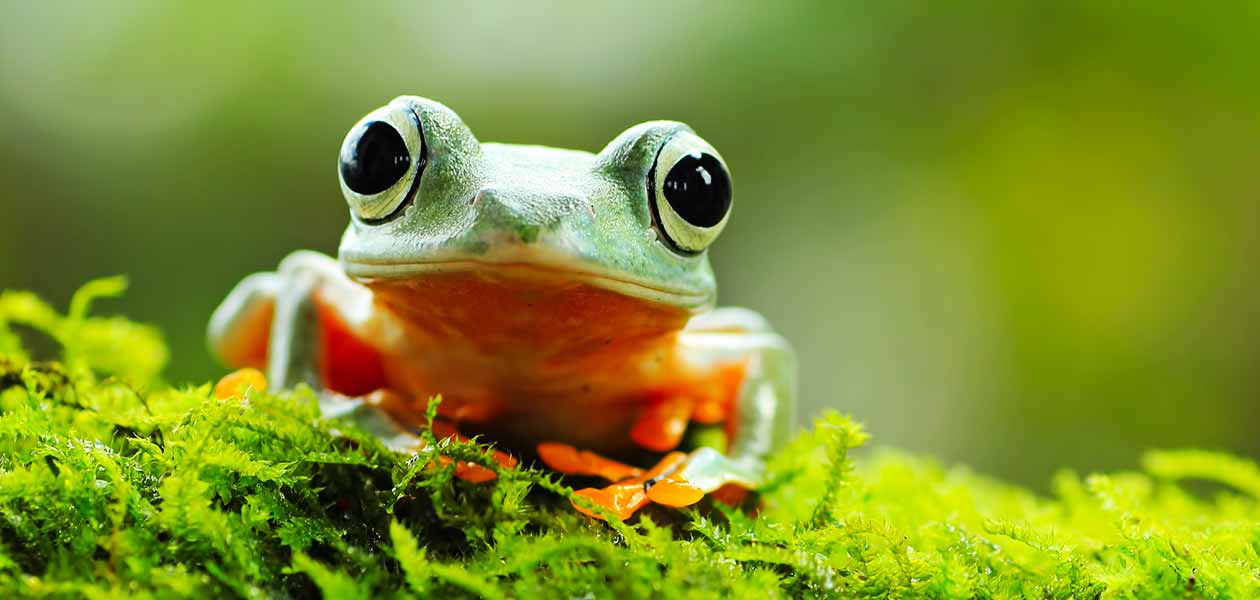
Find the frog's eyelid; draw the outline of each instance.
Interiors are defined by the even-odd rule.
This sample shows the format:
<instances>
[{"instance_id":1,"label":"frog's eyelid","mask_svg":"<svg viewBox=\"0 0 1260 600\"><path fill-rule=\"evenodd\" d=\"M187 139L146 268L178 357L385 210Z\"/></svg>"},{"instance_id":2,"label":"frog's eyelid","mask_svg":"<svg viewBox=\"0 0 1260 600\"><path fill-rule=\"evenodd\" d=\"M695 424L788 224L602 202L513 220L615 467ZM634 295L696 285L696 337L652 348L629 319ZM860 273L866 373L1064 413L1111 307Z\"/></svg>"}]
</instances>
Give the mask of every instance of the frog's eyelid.
<instances>
[{"instance_id":1,"label":"frog's eyelid","mask_svg":"<svg viewBox=\"0 0 1260 600\"><path fill-rule=\"evenodd\" d=\"M664 142L680 132L692 131L686 124L675 121L649 121L632 126L616 136L597 155L597 168L609 172L635 172L636 176L646 172L651 166L661 146Z\"/></svg>"}]
</instances>

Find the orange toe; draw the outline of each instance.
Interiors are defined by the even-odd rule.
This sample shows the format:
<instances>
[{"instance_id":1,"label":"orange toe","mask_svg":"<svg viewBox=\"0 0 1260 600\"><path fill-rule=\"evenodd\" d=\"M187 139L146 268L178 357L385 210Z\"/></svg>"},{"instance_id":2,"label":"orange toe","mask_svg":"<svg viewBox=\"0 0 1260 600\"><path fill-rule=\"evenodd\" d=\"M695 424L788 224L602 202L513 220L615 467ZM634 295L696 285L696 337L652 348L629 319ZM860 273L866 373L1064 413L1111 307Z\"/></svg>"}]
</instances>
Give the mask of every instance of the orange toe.
<instances>
[{"instance_id":1,"label":"orange toe","mask_svg":"<svg viewBox=\"0 0 1260 600\"><path fill-rule=\"evenodd\" d=\"M456 478L473 483L482 483L497 479L497 473L490 469L478 464L467 461L458 461L446 455L439 455L438 460L439 464L444 467L454 463L454 474Z\"/></svg>"},{"instance_id":2,"label":"orange toe","mask_svg":"<svg viewBox=\"0 0 1260 600\"><path fill-rule=\"evenodd\" d=\"M596 505L617 515L619 519L626 520L638 510L650 502L641 484L637 483L612 485L602 489L590 488L579 490L575 493L588 499ZM594 518L603 520L603 516L573 501L573 506L580 512Z\"/></svg>"},{"instance_id":3,"label":"orange toe","mask_svg":"<svg viewBox=\"0 0 1260 600\"><path fill-rule=\"evenodd\" d=\"M588 475L601 477L609 481L616 481L642 475L642 470L588 451L580 450L570 445L552 442L542 442L535 447L539 457L549 468L567 475Z\"/></svg>"},{"instance_id":4,"label":"orange toe","mask_svg":"<svg viewBox=\"0 0 1260 600\"><path fill-rule=\"evenodd\" d=\"M646 407L630 431L630 435L634 442L644 448L658 452L668 451L676 447L682 439L695 405L695 398L685 395L679 395L662 400Z\"/></svg>"},{"instance_id":5,"label":"orange toe","mask_svg":"<svg viewBox=\"0 0 1260 600\"><path fill-rule=\"evenodd\" d=\"M498 477L493 470L476 463L464 461L457 464L455 475L461 479L476 483L493 480ZM438 419L433 422L432 431L439 440L450 439L466 443L469 439L461 434L455 424L445 419ZM492 459L502 467L513 468L517 466L518 462L516 458L501 450L492 450ZM439 459L443 465L450 464L451 459L444 456Z\"/></svg>"},{"instance_id":6,"label":"orange toe","mask_svg":"<svg viewBox=\"0 0 1260 600\"><path fill-rule=\"evenodd\" d=\"M515 468L519 462L516 458L505 452L500 450L492 450L492 456L493 460L502 467L511 468Z\"/></svg>"},{"instance_id":7,"label":"orange toe","mask_svg":"<svg viewBox=\"0 0 1260 600\"><path fill-rule=\"evenodd\" d=\"M586 468L585 462L581 460L578 449L573 446L565 444L550 442L543 442L536 445L536 450L540 458L547 467L563 474L576 474L583 473Z\"/></svg>"},{"instance_id":8,"label":"orange toe","mask_svg":"<svg viewBox=\"0 0 1260 600\"><path fill-rule=\"evenodd\" d=\"M658 504L673 507L684 507L694 504L703 498L704 493L701 489L682 479L673 477L669 477L650 486L647 490L647 497Z\"/></svg>"},{"instance_id":9,"label":"orange toe","mask_svg":"<svg viewBox=\"0 0 1260 600\"><path fill-rule=\"evenodd\" d=\"M460 479L473 483L481 483L497 479L497 474L492 470L472 462L461 461L456 464L455 469L455 476Z\"/></svg>"},{"instance_id":10,"label":"orange toe","mask_svg":"<svg viewBox=\"0 0 1260 600\"><path fill-rule=\"evenodd\" d=\"M213 396L218 399L226 399L234 397L242 397L249 388L261 391L266 391L267 383L265 376L258 369L250 368L242 368L223 377L214 387Z\"/></svg>"}]
</instances>

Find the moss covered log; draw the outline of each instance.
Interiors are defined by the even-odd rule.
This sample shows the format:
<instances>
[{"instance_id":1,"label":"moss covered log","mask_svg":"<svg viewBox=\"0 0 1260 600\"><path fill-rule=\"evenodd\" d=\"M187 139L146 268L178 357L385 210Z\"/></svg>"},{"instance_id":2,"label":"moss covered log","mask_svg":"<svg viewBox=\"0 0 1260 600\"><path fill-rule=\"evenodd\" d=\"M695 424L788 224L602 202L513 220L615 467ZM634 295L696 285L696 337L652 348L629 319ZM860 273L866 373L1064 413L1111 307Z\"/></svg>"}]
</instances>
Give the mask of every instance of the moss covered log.
<instances>
[{"instance_id":1,"label":"moss covered log","mask_svg":"<svg viewBox=\"0 0 1260 600\"><path fill-rule=\"evenodd\" d=\"M588 597L1121 598L1260 598L1260 472L1246 459L1200 451L1150 452L1138 471L1083 477L1065 471L1054 478L1052 498L906 454L882 450L853 461L848 452L867 440L862 428L839 414L826 414L773 459L771 480L756 516L710 502L682 511L646 510L629 523L603 523L581 516L569 506L576 485L529 465L506 471L487 459L486 446L443 443L440 453L495 468L500 478L485 485L458 481L435 453L399 456L352 428L321 419L309 390L214 400L209 386L170 386L160 379L167 354L157 330L121 318L89 316L93 298L121 293L123 281L109 278L88 284L63 315L27 292L0 294L0 589L23 596L426 597ZM44 335L62 348L55 362L31 361L22 339ZM1186 487L1186 478L1214 482Z\"/></svg>"}]
</instances>

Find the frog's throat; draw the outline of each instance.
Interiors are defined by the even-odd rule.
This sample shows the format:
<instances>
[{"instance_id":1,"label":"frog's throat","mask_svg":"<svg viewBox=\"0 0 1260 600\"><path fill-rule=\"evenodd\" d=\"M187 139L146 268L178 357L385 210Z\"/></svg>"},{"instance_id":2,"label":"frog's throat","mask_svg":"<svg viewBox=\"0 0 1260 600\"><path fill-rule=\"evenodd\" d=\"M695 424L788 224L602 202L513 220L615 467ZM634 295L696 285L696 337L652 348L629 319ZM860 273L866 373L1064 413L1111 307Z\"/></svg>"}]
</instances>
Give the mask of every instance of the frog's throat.
<instances>
[{"instance_id":1,"label":"frog's throat","mask_svg":"<svg viewBox=\"0 0 1260 600\"><path fill-rule=\"evenodd\" d=\"M426 276L449 273L482 271L488 274L502 274L523 277L556 278L588 285L652 303L679 308L695 313L707 310L713 306L712 294L637 279L621 274L615 274L589 269L564 267L526 262L492 261L473 259L453 259L430 261L350 260L343 257L341 263L346 274L359 281L422 279Z\"/></svg>"}]
</instances>

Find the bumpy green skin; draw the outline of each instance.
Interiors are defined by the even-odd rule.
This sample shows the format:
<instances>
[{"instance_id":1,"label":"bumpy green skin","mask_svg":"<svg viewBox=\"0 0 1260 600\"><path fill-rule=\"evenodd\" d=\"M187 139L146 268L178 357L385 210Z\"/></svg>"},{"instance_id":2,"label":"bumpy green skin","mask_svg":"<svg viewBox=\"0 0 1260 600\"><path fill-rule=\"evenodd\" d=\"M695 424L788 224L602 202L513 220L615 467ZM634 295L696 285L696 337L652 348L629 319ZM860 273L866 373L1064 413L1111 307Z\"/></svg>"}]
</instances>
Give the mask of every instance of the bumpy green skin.
<instances>
[{"instance_id":1,"label":"bumpy green skin","mask_svg":"<svg viewBox=\"0 0 1260 600\"><path fill-rule=\"evenodd\" d=\"M598 154L536 146L480 143L454 112L436 101L406 95L392 101L412 108L423 124L429 159L413 202L402 214L383 224L366 224L355 217L342 238L338 257L349 276L363 278L406 276L415 264L464 259L512 261L525 254L532 263L608 274L673 293L660 299L695 311L714 305L717 285L706 253L687 255L669 249L653 228L645 183L659 147L671 135L690 130L685 124L669 121L646 122L623 132Z\"/></svg>"}]
</instances>

